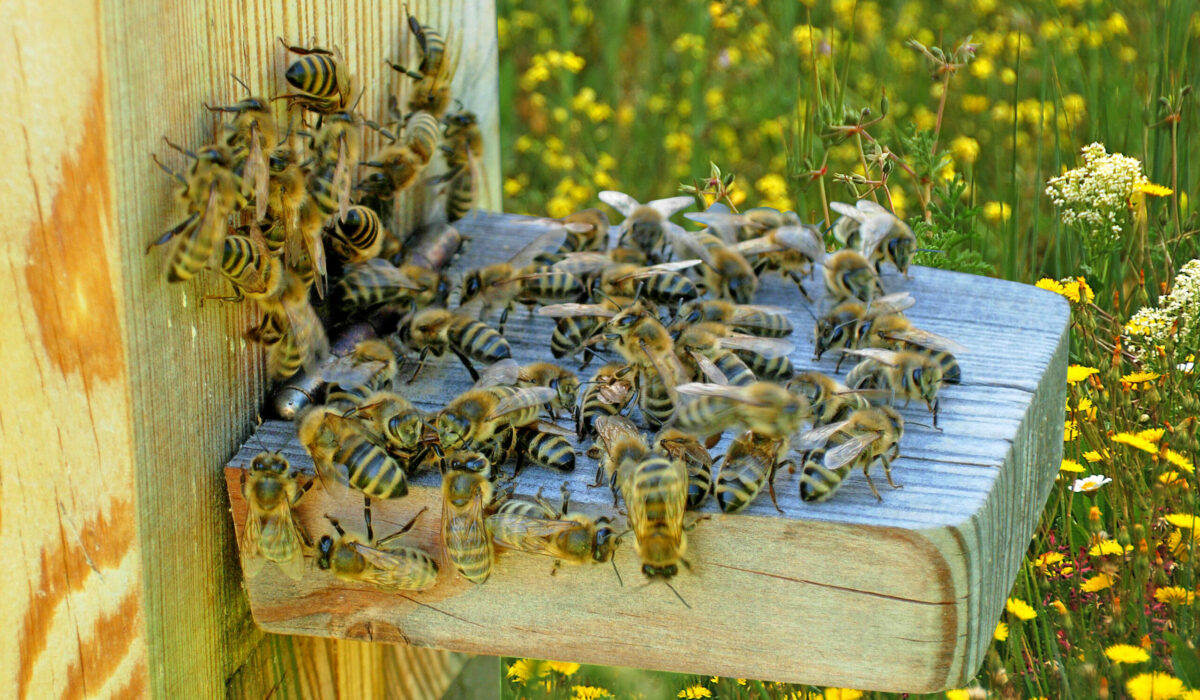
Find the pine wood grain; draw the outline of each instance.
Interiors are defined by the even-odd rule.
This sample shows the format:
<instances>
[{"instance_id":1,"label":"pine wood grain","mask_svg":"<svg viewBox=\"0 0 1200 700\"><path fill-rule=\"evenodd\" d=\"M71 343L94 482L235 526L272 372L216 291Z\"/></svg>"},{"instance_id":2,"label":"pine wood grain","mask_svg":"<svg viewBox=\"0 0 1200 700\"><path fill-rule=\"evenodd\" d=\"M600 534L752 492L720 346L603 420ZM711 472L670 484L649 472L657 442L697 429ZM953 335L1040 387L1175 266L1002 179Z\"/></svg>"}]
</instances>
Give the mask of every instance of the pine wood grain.
<instances>
[{"instance_id":1,"label":"pine wood grain","mask_svg":"<svg viewBox=\"0 0 1200 700\"><path fill-rule=\"evenodd\" d=\"M454 671L454 659L384 646L307 641L291 653L291 670L285 672L250 619L236 564L228 555L232 542L220 467L250 432L266 389L261 354L239 339L255 314L250 307L198 301L225 288L214 276L170 287L161 280L161 254L144 256L145 245L173 222L172 182L149 161L153 151L178 168L182 158L162 146L162 135L191 148L211 140L217 120L201 104L229 104L245 95L229 76L234 72L262 95L281 92L287 57L278 41L339 46L366 92L363 111L377 115L389 91L410 87L383 63L385 58L412 64L418 57L399 2L356 0L345 3L269 0L200 3L78 2L32 3L5 3L0 55L10 78L6 108L0 116L0 198L7 210L0 231L4 372L0 373L0 533L13 547L0 581L8 595L0 605L10 632L0 644L1 685L17 697L100 696L219 697L235 669L245 676L254 662L267 689L290 673L314 674L307 659L324 655L339 672L329 692L377 689L423 666L410 695L435 698ZM487 145L485 205L498 205L499 176L495 14L492 0L407 1L407 6L426 24L448 29L459 60L454 91L479 117ZM419 200L400 206L405 224L424 216ZM376 675L352 681L350 670L362 666Z\"/></svg>"},{"instance_id":2,"label":"pine wood grain","mask_svg":"<svg viewBox=\"0 0 1200 700\"><path fill-rule=\"evenodd\" d=\"M487 583L475 587L445 567L431 591L402 597L339 581L314 567L296 584L271 567L247 583L255 621L266 630L357 639L386 639L455 650L863 688L926 692L961 685L977 670L1061 460L1069 309L1060 297L1029 286L919 267L909 280L885 274L888 291L909 290L918 302L908 313L916 326L959 340L970 349L958 356L965 381L942 389L941 432L930 429L928 413L916 404L901 411L909 423L893 473L902 489L891 490L878 478L884 501L877 504L861 474L851 475L833 499L820 505L800 502L796 478L783 472L776 484L782 516L764 495L742 514L725 516L710 501L704 512L714 515L688 537L692 572L677 576L673 583L692 608L687 609L662 585L643 587L633 547L623 547L616 557L624 588L608 566L564 567L551 579L548 559L503 553ZM438 477L416 476L406 498L375 504L376 531L382 534L428 505L410 536L429 551L440 552ZM513 253L536 234L537 227L521 217L475 217L458 228L476 240L456 266L463 269ZM530 495L540 487L555 498L564 479L570 484L573 504L594 515L612 514L609 491L590 487L595 462L582 456L574 473L565 476L530 466L522 471L516 493ZM240 528L246 513L237 484L242 470L262 447L280 450L295 464L312 467L289 422L271 421L238 453L226 471L235 526ZM416 383L399 387L422 410L434 411L471 383L455 358L449 355L431 363ZM794 287L769 279L755 302L788 307L795 328L793 363L832 372L833 359L812 363L811 322ZM312 489L298 509L310 533L326 532L325 513L362 529L361 497L342 489ZM506 333L519 363L549 358L550 319L511 313Z\"/></svg>"}]
</instances>

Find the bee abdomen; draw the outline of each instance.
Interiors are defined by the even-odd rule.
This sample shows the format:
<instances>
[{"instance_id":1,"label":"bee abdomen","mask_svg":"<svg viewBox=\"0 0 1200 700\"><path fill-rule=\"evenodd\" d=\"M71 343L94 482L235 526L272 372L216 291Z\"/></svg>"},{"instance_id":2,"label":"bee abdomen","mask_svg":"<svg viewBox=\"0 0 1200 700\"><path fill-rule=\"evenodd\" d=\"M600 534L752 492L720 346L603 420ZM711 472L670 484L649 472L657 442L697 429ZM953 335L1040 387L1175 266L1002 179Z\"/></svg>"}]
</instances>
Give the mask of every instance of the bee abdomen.
<instances>
[{"instance_id":1,"label":"bee abdomen","mask_svg":"<svg viewBox=\"0 0 1200 700\"><path fill-rule=\"evenodd\" d=\"M475 187L473 177L468 168L464 168L462 172L451 180L448 186L446 204L446 214L449 222L458 221L467 215L474 206L475 196Z\"/></svg>"},{"instance_id":2,"label":"bee abdomen","mask_svg":"<svg viewBox=\"0 0 1200 700\"><path fill-rule=\"evenodd\" d=\"M563 471L573 471L575 467L575 453L570 443L563 436L548 433L536 432L529 437L524 447L526 455L530 460L540 465Z\"/></svg>"},{"instance_id":3,"label":"bee abdomen","mask_svg":"<svg viewBox=\"0 0 1200 700\"><path fill-rule=\"evenodd\" d=\"M687 502L687 509L695 509L700 507L708 498L712 491L712 476L710 468L706 465L697 463L687 464L688 477Z\"/></svg>"},{"instance_id":4,"label":"bee abdomen","mask_svg":"<svg viewBox=\"0 0 1200 700\"><path fill-rule=\"evenodd\" d=\"M675 405L664 383L656 376L651 376L643 384L639 393L639 406L648 423L653 427L661 426L669 419L675 410Z\"/></svg>"},{"instance_id":5,"label":"bee abdomen","mask_svg":"<svg viewBox=\"0 0 1200 700\"><path fill-rule=\"evenodd\" d=\"M742 510L752 502L766 483L772 467L753 455L742 455L731 460L727 458L719 472L716 490L716 498L723 512L732 513Z\"/></svg>"},{"instance_id":6,"label":"bee abdomen","mask_svg":"<svg viewBox=\"0 0 1200 700\"><path fill-rule=\"evenodd\" d=\"M669 303L680 300L691 300L700 297L699 291L691 280L684 276L677 273L668 271L653 275L645 280L644 294L647 298L660 303Z\"/></svg>"},{"instance_id":7,"label":"bee abdomen","mask_svg":"<svg viewBox=\"0 0 1200 700\"><path fill-rule=\"evenodd\" d=\"M577 298L583 293L583 287L579 280L572 274L564 272L555 272L547 276L532 278L524 281L524 296L539 300L555 301L566 299Z\"/></svg>"},{"instance_id":8,"label":"bee abdomen","mask_svg":"<svg viewBox=\"0 0 1200 700\"><path fill-rule=\"evenodd\" d=\"M716 359L714 363L726 377L730 385L737 386L744 386L755 383L757 379L750 367L739 357L732 353L722 353Z\"/></svg>"},{"instance_id":9,"label":"bee abdomen","mask_svg":"<svg viewBox=\"0 0 1200 700\"><path fill-rule=\"evenodd\" d=\"M324 98L330 98L336 96L338 92L338 86L336 80L337 67L334 61L331 57L321 54L309 54L296 59L288 68L285 75L286 80L295 88L315 97Z\"/></svg>"},{"instance_id":10,"label":"bee abdomen","mask_svg":"<svg viewBox=\"0 0 1200 700\"><path fill-rule=\"evenodd\" d=\"M335 244L345 258L354 261L371 258L377 252L382 228L382 224L377 214L369 208L361 205L354 205L347 210L345 218L339 221L330 234Z\"/></svg>"},{"instance_id":11,"label":"bee abdomen","mask_svg":"<svg viewBox=\"0 0 1200 700\"><path fill-rule=\"evenodd\" d=\"M774 357L767 357L752 351L739 349L734 351L738 357L742 359L759 379L766 381L783 382L795 375L795 369L790 360L785 354Z\"/></svg>"},{"instance_id":12,"label":"bee abdomen","mask_svg":"<svg viewBox=\"0 0 1200 700\"><path fill-rule=\"evenodd\" d=\"M820 463L820 458L823 454L823 450L820 454L811 455L804 465L799 478L800 499L807 502L820 502L829 499L841 485L844 475L838 471L828 469Z\"/></svg>"},{"instance_id":13,"label":"bee abdomen","mask_svg":"<svg viewBox=\"0 0 1200 700\"><path fill-rule=\"evenodd\" d=\"M459 349L475 359L490 363L511 357L511 348L508 342L501 334L484 323L479 321L471 320L465 324L457 335L452 337Z\"/></svg>"},{"instance_id":14,"label":"bee abdomen","mask_svg":"<svg viewBox=\"0 0 1200 700\"><path fill-rule=\"evenodd\" d=\"M558 320L551 336L551 348L553 356L557 358L574 355L582 347L584 343L594 335L598 326L594 319L583 317L578 318L563 318Z\"/></svg>"},{"instance_id":15,"label":"bee abdomen","mask_svg":"<svg viewBox=\"0 0 1200 700\"><path fill-rule=\"evenodd\" d=\"M354 440L347 448L343 445L335 456L335 461L345 464L348 470L348 480L351 486L372 497L386 499L402 497L408 493L407 476L393 458L380 448L364 440Z\"/></svg>"}]
</instances>

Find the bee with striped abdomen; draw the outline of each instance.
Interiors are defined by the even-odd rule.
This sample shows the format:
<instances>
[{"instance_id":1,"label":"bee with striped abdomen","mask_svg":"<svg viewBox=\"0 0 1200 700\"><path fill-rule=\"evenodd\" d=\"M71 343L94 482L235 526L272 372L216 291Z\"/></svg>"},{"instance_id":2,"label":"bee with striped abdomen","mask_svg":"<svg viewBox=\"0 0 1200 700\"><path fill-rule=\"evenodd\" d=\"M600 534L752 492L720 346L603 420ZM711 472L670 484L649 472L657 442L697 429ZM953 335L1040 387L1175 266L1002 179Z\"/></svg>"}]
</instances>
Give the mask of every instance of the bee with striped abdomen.
<instances>
[{"instance_id":1,"label":"bee with striped abdomen","mask_svg":"<svg viewBox=\"0 0 1200 700\"><path fill-rule=\"evenodd\" d=\"M376 541L369 507L365 510L366 542L360 541L356 535L345 532L337 520L326 516L338 535L337 541L328 535L323 536L318 544L317 568L329 571L339 578L347 581L368 583L386 591L419 591L428 589L436 583L438 567L434 557L418 547L403 544L398 540L409 531L426 508L420 511L397 532Z\"/></svg>"},{"instance_id":2,"label":"bee with striped abdomen","mask_svg":"<svg viewBox=\"0 0 1200 700\"><path fill-rule=\"evenodd\" d=\"M722 511L728 513L738 512L753 502L764 486L768 486L772 502L776 509L782 512L777 503L773 481L782 456L788 444L788 439L772 439L747 431L731 442L718 471L716 490L716 499Z\"/></svg>"},{"instance_id":3,"label":"bee with striped abdomen","mask_svg":"<svg viewBox=\"0 0 1200 700\"><path fill-rule=\"evenodd\" d=\"M479 317L483 321L494 309L500 309L499 329L502 334L510 309L518 302L531 305L541 302L552 302L581 297L584 292L583 284L572 274L565 271L534 265L533 260L545 250L553 250L560 244L563 234L562 230L552 230L540 235L505 262L496 263L470 271L464 275L460 305L464 305L477 298L482 301Z\"/></svg>"},{"instance_id":4,"label":"bee with striped abdomen","mask_svg":"<svg viewBox=\"0 0 1200 700\"><path fill-rule=\"evenodd\" d=\"M486 510L492 503L494 491L490 478L491 466L487 459L475 452L453 452L446 455L444 462L447 466L442 477L442 524L441 529L444 549L453 566L468 580L476 584L483 583L491 574L494 558L493 542L485 521Z\"/></svg>"},{"instance_id":5,"label":"bee with striped abdomen","mask_svg":"<svg viewBox=\"0 0 1200 700\"><path fill-rule=\"evenodd\" d=\"M857 201L854 206L839 202L830 202L830 208L842 215L833 225L833 235L843 246L856 249L870 261L878 273L883 262L889 262L906 275L913 255L916 251L917 241L912 229L902 220L874 201L863 199Z\"/></svg>"},{"instance_id":6,"label":"bee with striped abdomen","mask_svg":"<svg viewBox=\"0 0 1200 700\"><path fill-rule=\"evenodd\" d=\"M936 429L939 404L938 393L943 380L943 363L926 353L903 351L894 351L871 348L845 351L846 353L861 356L864 360L854 367L847 376L847 385L853 389L892 399L903 398L906 405L912 398L923 401L933 416L933 425Z\"/></svg>"},{"instance_id":7,"label":"bee with striped abdomen","mask_svg":"<svg viewBox=\"0 0 1200 700\"><path fill-rule=\"evenodd\" d=\"M877 272L868 260L855 250L843 249L828 256L824 262L824 279L827 292L834 299L840 302L850 299L868 302L884 295L882 284Z\"/></svg>"},{"instance_id":8,"label":"bee with striped abdomen","mask_svg":"<svg viewBox=\"0 0 1200 700\"><path fill-rule=\"evenodd\" d=\"M233 105L208 107L209 111L230 113L234 115L232 124L228 126L230 132L225 143L235 149L243 149L246 155L241 175L245 184L252 184L256 207L256 221L262 221L267 211L267 202L269 194L269 167L267 155L276 145L279 139L276 121L265 97L251 96ZM249 92L249 88L240 79L233 77Z\"/></svg>"},{"instance_id":9,"label":"bee with striped abdomen","mask_svg":"<svg viewBox=\"0 0 1200 700\"><path fill-rule=\"evenodd\" d=\"M663 453L676 460L682 461L686 469L688 481L687 496L687 509L697 509L705 503L712 492L713 484L712 468L713 458L706 448L694 436L672 428L664 428L655 437L654 450Z\"/></svg>"},{"instance_id":10,"label":"bee with striped abdomen","mask_svg":"<svg viewBox=\"0 0 1200 700\"><path fill-rule=\"evenodd\" d=\"M306 109L322 114L330 114L347 109L353 89L352 79L347 70L344 59L338 49L308 48L287 45L280 37L280 42L287 51L299 56L288 65L284 78L297 92L280 95L274 99L286 99L291 104L299 104Z\"/></svg>"},{"instance_id":11,"label":"bee with striped abdomen","mask_svg":"<svg viewBox=\"0 0 1200 700\"><path fill-rule=\"evenodd\" d=\"M247 509L246 517L239 541L246 577L251 578L259 572L266 561L275 562L292 580L299 580L302 575L305 550L311 546L292 509L312 483L299 486L298 473L280 453L262 452L254 457L248 470L242 473L241 486Z\"/></svg>"},{"instance_id":12,"label":"bee with striped abdomen","mask_svg":"<svg viewBox=\"0 0 1200 700\"><path fill-rule=\"evenodd\" d=\"M441 131L437 117L426 111L418 111L407 116L401 134L397 137L381 129L382 134L390 139L391 143L375 153L369 161L364 161L363 165L376 168L377 172L370 173L359 185L359 189L384 199L390 198L412 186L428 166L441 141Z\"/></svg>"},{"instance_id":13,"label":"bee with striped abdomen","mask_svg":"<svg viewBox=\"0 0 1200 700\"><path fill-rule=\"evenodd\" d=\"M814 424L818 426L844 420L855 411L869 408L869 403L866 398L835 379L818 371L807 371L794 376L786 385L788 389L805 397L810 403L814 416Z\"/></svg>"},{"instance_id":14,"label":"bee with striped abdomen","mask_svg":"<svg viewBox=\"0 0 1200 700\"><path fill-rule=\"evenodd\" d=\"M362 315L376 312L385 307L393 307L401 311L415 311L437 304L443 304L449 296L451 287L450 279L446 275L422 266L408 263L397 266L383 259L377 258L348 265L343 270L343 276L334 287L332 294L333 307L340 316Z\"/></svg>"},{"instance_id":15,"label":"bee with striped abdomen","mask_svg":"<svg viewBox=\"0 0 1200 700\"><path fill-rule=\"evenodd\" d=\"M224 238L220 272L231 284L234 293L232 297L221 297L231 301L239 301L243 298L258 300L276 295L280 292L284 279L282 262L271 254L261 235L251 229L251 235L229 234Z\"/></svg>"},{"instance_id":16,"label":"bee with striped abdomen","mask_svg":"<svg viewBox=\"0 0 1200 700\"><path fill-rule=\"evenodd\" d=\"M623 464L617 480L626 506L629 524L636 537L636 550L642 562L642 572L649 580L662 579L668 581L678 573L679 565L689 566L686 560L687 542L683 519L686 508L688 482L685 468L681 462L652 454L638 462Z\"/></svg>"},{"instance_id":17,"label":"bee with striped abdomen","mask_svg":"<svg viewBox=\"0 0 1200 700\"><path fill-rule=\"evenodd\" d=\"M773 383L759 382L743 387L698 383L685 384L677 387L678 394L697 397L680 405L672 421L672 426L685 432L700 436L717 434L731 428L751 430L769 439L785 439L797 432L802 425L812 417L811 407L805 398Z\"/></svg>"},{"instance_id":18,"label":"bee with striped abdomen","mask_svg":"<svg viewBox=\"0 0 1200 700\"><path fill-rule=\"evenodd\" d=\"M322 379L328 383L326 394L326 405L344 411L357 407L367 395L391 386L397 376L398 366L394 352L385 341L373 338L360 341L348 354L338 357L322 369Z\"/></svg>"},{"instance_id":19,"label":"bee with striped abdomen","mask_svg":"<svg viewBox=\"0 0 1200 700\"><path fill-rule=\"evenodd\" d=\"M650 262L655 263L664 261L663 251L666 241L665 229L674 225L669 220L671 216L689 207L694 201L692 197L680 196L657 200L642 204L626 194L614 191L603 191L598 194L599 199L621 213L625 218L621 224L618 245L630 245L645 254Z\"/></svg>"},{"instance_id":20,"label":"bee with striped abdomen","mask_svg":"<svg viewBox=\"0 0 1200 700\"><path fill-rule=\"evenodd\" d=\"M473 380L479 380L479 374L471 363L471 359L490 364L511 357L511 349L506 339L498 332L486 324L463 314L442 309L426 309L415 314L408 324L401 326L401 335L404 343L420 353L418 365L409 381L413 381L419 373L429 353L440 356L448 349L455 354L467 369Z\"/></svg>"},{"instance_id":21,"label":"bee with striped abdomen","mask_svg":"<svg viewBox=\"0 0 1200 700\"><path fill-rule=\"evenodd\" d=\"M620 491L620 476L622 469L631 468L649 455L650 451L641 434L630 420L623 416L598 416L595 421L597 436L597 443L589 453L597 455L598 464L595 485L607 484L612 489L614 508Z\"/></svg>"},{"instance_id":22,"label":"bee with striped abdomen","mask_svg":"<svg viewBox=\"0 0 1200 700\"><path fill-rule=\"evenodd\" d=\"M752 335L766 337L783 337L792 333L793 327L787 316L787 310L780 307L741 305L721 300L711 299L698 299L684 303L676 313L676 320L671 325L672 330L700 322L718 322L729 326L738 331Z\"/></svg>"},{"instance_id":23,"label":"bee with striped abdomen","mask_svg":"<svg viewBox=\"0 0 1200 700\"><path fill-rule=\"evenodd\" d=\"M801 442L809 451L802 468L799 481L801 499L808 502L818 502L830 499L853 469L861 468L871 490L878 500L883 500L869 475L869 469L877 463L883 467L888 484L895 488L900 488L891 478L891 464L899 455L899 444L904 428L903 417L889 405L854 412L847 420L817 428L801 438Z\"/></svg>"},{"instance_id":24,"label":"bee with striped abdomen","mask_svg":"<svg viewBox=\"0 0 1200 700\"><path fill-rule=\"evenodd\" d=\"M388 235L381 220L374 210L362 205L351 205L344 217L336 221L335 225L328 230L330 248L341 258L349 263L365 262L378 256L384 239Z\"/></svg>"},{"instance_id":25,"label":"bee with striped abdomen","mask_svg":"<svg viewBox=\"0 0 1200 700\"><path fill-rule=\"evenodd\" d=\"M631 380L621 373L624 364L610 363L599 368L586 384L575 414L577 439L584 440L595 433L595 420L600 416L614 416L624 410L632 397L633 386Z\"/></svg>"},{"instance_id":26,"label":"bee with striped abdomen","mask_svg":"<svg viewBox=\"0 0 1200 700\"><path fill-rule=\"evenodd\" d=\"M333 481L352 487L370 498L390 499L403 497L409 492L406 470L388 453L386 440L371 427L358 420L343 416L339 410L323 406L310 408L301 418L297 430L300 443L306 448L313 460L319 477L326 483Z\"/></svg>"}]
</instances>

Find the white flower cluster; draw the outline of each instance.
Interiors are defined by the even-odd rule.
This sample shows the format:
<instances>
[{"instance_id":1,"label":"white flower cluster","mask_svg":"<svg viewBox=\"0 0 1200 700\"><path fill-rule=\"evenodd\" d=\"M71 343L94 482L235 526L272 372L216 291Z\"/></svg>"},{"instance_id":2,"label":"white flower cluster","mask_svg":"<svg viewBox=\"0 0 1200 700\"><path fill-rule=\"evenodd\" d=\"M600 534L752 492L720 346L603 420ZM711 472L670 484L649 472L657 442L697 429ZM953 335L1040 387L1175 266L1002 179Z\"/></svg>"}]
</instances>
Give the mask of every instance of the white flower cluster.
<instances>
[{"instance_id":1,"label":"white flower cluster","mask_svg":"<svg viewBox=\"0 0 1200 700\"><path fill-rule=\"evenodd\" d=\"M1200 328L1200 259L1193 259L1186 263L1176 276L1170 293L1159 298L1157 307L1143 307L1126 323L1124 333L1127 346L1140 359L1152 346L1165 344L1172 327L1177 327L1175 336L1179 339L1191 338Z\"/></svg>"},{"instance_id":2,"label":"white flower cluster","mask_svg":"<svg viewBox=\"0 0 1200 700\"><path fill-rule=\"evenodd\" d=\"M1046 193L1061 211L1062 221L1068 225L1082 224L1097 234L1104 231L1104 237L1115 241L1121 232L1130 197L1137 187L1148 182L1142 170L1142 164L1138 159L1118 154L1108 154L1102 143L1093 143L1082 148L1083 166L1068 171L1061 176L1048 179Z\"/></svg>"}]
</instances>

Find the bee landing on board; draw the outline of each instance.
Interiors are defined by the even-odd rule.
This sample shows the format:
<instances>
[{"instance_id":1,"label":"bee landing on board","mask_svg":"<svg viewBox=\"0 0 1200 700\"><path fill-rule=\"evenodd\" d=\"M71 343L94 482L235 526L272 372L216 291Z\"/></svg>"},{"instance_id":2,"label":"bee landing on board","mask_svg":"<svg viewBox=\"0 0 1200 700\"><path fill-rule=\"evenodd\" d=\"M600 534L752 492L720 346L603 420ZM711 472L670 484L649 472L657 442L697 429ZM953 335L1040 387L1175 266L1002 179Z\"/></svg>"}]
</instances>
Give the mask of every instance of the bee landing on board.
<instances>
[{"instance_id":1,"label":"bee landing on board","mask_svg":"<svg viewBox=\"0 0 1200 700\"><path fill-rule=\"evenodd\" d=\"M830 208L842 215L833 225L833 236L845 247L855 249L873 264L878 274L883 262L890 263L906 276L913 255L917 249L916 237L908 225L886 209L873 201L864 199L856 202L854 206L839 202L830 202Z\"/></svg>"},{"instance_id":2,"label":"bee landing on board","mask_svg":"<svg viewBox=\"0 0 1200 700\"><path fill-rule=\"evenodd\" d=\"M611 520L606 517L593 518L582 513L568 511L569 492L565 483L562 488L562 507L556 511L542 496L540 488L534 502L509 500L495 514L488 516L486 522L495 544L518 551L554 557L554 564L550 575L555 574L562 561L572 564L611 562L618 542L617 532L610 526Z\"/></svg>"},{"instance_id":3,"label":"bee landing on board","mask_svg":"<svg viewBox=\"0 0 1200 700\"><path fill-rule=\"evenodd\" d=\"M461 306L475 299L482 300L479 317L483 321L494 309L500 309L499 330L503 333L510 309L518 302L532 306L540 302L552 302L583 297L584 288L578 279L570 272L534 265L534 259L545 250L556 248L561 243L565 230L556 226L556 230L549 231L537 237L506 262L495 263L466 273L462 285Z\"/></svg>"},{"instance_id":4,"label":"bee landing on board","mask_svg":"<svg viewBox=\"0 0 1200 700\"><path fill-rule=\"evenodd\" d=\"M900 488L891 478L891 464L899 455L899 444L904 428L903 418L896 410L888 406L855 411L847 420L819 427L802 436L798 445L805 453L799 481L800 497L805 502L818 502L828 500L841 486L845 478L856 468L861 468L872 492L878 501L883 501L869 474L870 467L879 464L883 467L888 484L894 488Z\"/></svg>"},{"instance_id":5,"label":"bee landing on board","mask_svg":"<svg viewBox=\"0 0 1200 700\"><path fill-rule=\"evenodd\" d=\"M338 535L337 540L325 534L318 543L317 568L329 571L339 578L347 581L368 583L384 591L421 591L432 587L436 582L438 571L437 563L431 555L418 547L402 544L399 539L410 530L425 509L420 511L398 531L377 541L375 540L370 508L364 510L366 526L366 541L362 541L355 535L344 531L337 519L326 516Z\"/></svg>"},{"instance_id":6,"label":"bee landing on board","mask_svg":"<svg viewBox=\"0 0 1200 700\"><path fill-rule=\"evenodd\" d=\"M668 221L671 216L691 206L694 200L688 196L680 196L657 200L642 204L626 194L614 191L601 191L598 196L600 200L620 212L625 218L621 224L618 245L629 245L645 254L651 262L655 263L664 261L664 249L667 241L665 233L666 228L677 226Z\"/></svg>"},{"instance_id":7,"label":"bee landing on board","mask_svg":"<svg viewBox=\"0 0 1200 700\"><path fill-rule=\"evenodd\" d=\"M847 383L852 389L871 393L876 396L887 397L892 403L897 398L903 398L906 406L912 398L923 401L933 416L933 427L937 429L938 403L938 393L943 381L943 363L929 354L903 351L899 352L871 348L873 349L848 350L844 352L866 358L853 368L847 377Z\"/></svg>"},{"instance_id":8,"label":"bee landing on board","mask_svg":"<svg viewBox=\"0 0 1200 700\"><path fill-rule=\"evenodd\" d=\"M415 314L407 324L401 326L401 341L410 348L419 352L418 364L409 382L415 380L430 353L440 357L447 349L457 356L473 379L478 380L479 374L471 363L471 359L488 364L511 358L511 346L499 332L482 322L460 313L435 308L421 311Z\"/></svg>"},{"instance_id":9,"label":"bee landing on board","mask_svg":"<svg viewBox=\"0 0 1200 700\"><path fill-rule=\"evenodd\" d=\"M239 542L247 579L254 577L267 561L274 562L293 580L300 580L303 569L304 553L312 546L292 510L313 482L308 482L302 488L297 481L299 473L280 453L262 452L254 457L249 468L242 475L241 488L248 509Z\"/></svg>"}]
</instances>

